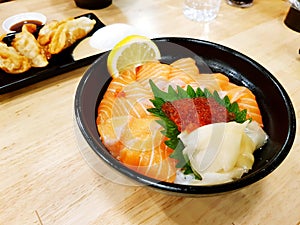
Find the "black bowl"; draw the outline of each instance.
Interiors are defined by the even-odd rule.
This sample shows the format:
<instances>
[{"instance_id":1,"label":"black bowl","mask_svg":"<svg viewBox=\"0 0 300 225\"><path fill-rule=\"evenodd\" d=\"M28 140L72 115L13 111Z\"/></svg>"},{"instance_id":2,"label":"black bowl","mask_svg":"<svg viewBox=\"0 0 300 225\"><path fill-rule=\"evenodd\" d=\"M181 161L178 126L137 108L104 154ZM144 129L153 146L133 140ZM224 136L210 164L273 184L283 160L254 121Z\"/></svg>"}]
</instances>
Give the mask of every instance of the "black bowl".
<instances>
[{"instance_id":1,"label":"black bowl","mask_svg":"<svg viewBox=\"0 0 300 225\"><path fill-rule=\"evenodd\" d=\"M253 60L246 56L232 49L215 43L195 39L171 37L173 38L160 38L154 39L161 51L162 61L168 62L172 62L178 58L189 56L195 58L201 71L208 72L207 70L211 70L214 72L220 72L228 76L230 80L234 83L248 87L256 96L263 117L264 129L269 136L268 142L262 149L255 152L255 161L252 170L240 179L228 183L206 186L194 186L174 184L153 179L140 174L128 168L114 158L108 151L100 140L95 121L97 114L97 108L111 80L111 78L107 70L106 61L108 53L104 53L97 61L93 63L85 73L78 86L75 98L75 115L78 126L84 138L94 152L111 167L128 177L139 183L167 193L188 196L204 196L224 193L236 190L249 185L265 177L281 164L288 154L292 146L295 137L296 127L296 121L293 106L289 97L284 89L274 76L263 67ZM174 44L185 47L181 49L172 47Z\"/></svg>"}]
</instances>

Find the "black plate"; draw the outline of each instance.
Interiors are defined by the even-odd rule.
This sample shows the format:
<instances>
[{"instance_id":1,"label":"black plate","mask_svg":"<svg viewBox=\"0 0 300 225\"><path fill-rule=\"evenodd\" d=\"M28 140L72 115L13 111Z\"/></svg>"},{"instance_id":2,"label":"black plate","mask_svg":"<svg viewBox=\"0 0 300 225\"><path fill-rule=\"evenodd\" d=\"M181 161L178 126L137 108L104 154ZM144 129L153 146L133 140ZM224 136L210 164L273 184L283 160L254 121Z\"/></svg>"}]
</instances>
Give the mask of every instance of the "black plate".
<instances>
[{"instance_id":1,"label":"black plate","mask_svg":"<svg viewBox=\"0 0 300 225\"><path fill-rule=\"evenodd\" d=\"M255 152L255 161L252 170L240 179L232 182L218 185L204 186L193 186L173 184L155 180L132 171L112 157L100 140L95 121L97 114L97 107L102 98L111 79L106 67L106 61L108 53L103 55L87 70L79 84L75 98L75 113L78 126L84 138L97 155L112 167L122 174L150 187L170 193L188 196L202 196L223 193L239 189L255 182L263 178L273 171L285 159L291 148L295 137L296 127L296 121L293 106L285 90L272 74L256 62L248 57L234 50L221 45L201 40L184 38L176 38L159 38L155 40L161 51L163 61L170 62L179 58L190 55L199 62L199 56L209 67L214 72L220 72L227 75L231 81L239 85L243 85L249 88L256 96L263 117L264 129L269 134L269 141L262 149ZM175 43L188 49L194 52L192 54L188 51L178 51L170 47L170 43ZM207 69L200 60L199 66L201 71ZM195 52L198 56L194 55Z\"/></svg>"},{"instance_id":2,"label":"black plate","mask_svg":"<svg viewBox=\"0 0 300 225\"><path fill-rule=\"evenodd\" d=\"M52 56L47 66L42 68L32 68L28 71L24 73L18 74L8 74L0 69L0 94L16 90L29 85L48 78L70 71L90 64L96 60L101 54L99 54L88 57L75 61L72 56L72 52L81 40L78 41L68 48L64 50L60 53ZM91 13L81 15L75 18L82 17L87 17L96 21L96 23L93 29L86 37L90 36L100 28L105 26L97 17L97 16ZM10 33L6 35L3 41L9 45L14 37L14 33Z\"/></svg>"}]
</instances>

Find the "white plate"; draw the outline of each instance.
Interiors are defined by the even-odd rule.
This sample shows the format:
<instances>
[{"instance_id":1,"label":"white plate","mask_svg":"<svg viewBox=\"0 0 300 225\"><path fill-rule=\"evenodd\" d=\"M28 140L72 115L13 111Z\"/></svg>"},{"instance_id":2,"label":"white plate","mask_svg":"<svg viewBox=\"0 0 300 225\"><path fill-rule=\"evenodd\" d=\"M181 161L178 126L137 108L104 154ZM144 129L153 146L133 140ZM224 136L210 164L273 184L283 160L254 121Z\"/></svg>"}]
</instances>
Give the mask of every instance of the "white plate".
<instances>
[{"instance_id":1,"label":"white plate","mask_svg":"<svg viewBox=\"0 0 300 225\"><path fill-rule=\"evenodd\" d=\"M103 52L110 50L120 41L127 36L132 35L140 35L145 36L149 38L153 38L153 35L148 34L146 31L137 29L133 26L126 24L120 23L116 23L114 24L108 25L96 31L92 36L89 42L92 47L96 49L100 50Z\"/></svg>"},{"instance_id":2,"label":"white plate","mask_svg":"<svg viewBox=\"0 0 300 225\"><path fill-rule=\"evenodd\" d=\"M79 43L74 50L72 54L74 60L78 60L81 59L110 50L120 41L127 36L132 35L140 35L145 36L149 38L153 38L156 36L150 34L143 30L138 29L133 26L127 24L121 23L110 24L99 29L90 37L86 38Z\"/></svg>"}]
</instances>

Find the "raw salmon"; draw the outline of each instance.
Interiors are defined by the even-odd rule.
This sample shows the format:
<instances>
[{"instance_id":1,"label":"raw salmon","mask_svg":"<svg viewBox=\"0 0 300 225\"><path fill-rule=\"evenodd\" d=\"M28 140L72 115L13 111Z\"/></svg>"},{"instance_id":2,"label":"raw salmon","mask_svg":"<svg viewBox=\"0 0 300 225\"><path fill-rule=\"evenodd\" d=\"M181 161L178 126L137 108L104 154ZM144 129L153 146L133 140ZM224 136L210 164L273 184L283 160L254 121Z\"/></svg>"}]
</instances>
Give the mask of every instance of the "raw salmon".
<instances>
[{"instance_id":1,"label":"raw salmon","mask_svg":"<svg viewBox=\"0 0 300 225\"><path fill-rule=\"evenodd\" d=\"M162 127L156 122L157 118L149 113L146 109L154 107L149 99L153 99L153 95L149 83L150 78L161 90L166 90L170 84L173 87L179 86L183 88L189 85L195 88L199 87L209 89L211 92L215 90L227 94L232 102L237 101L241 109L247 109L248 113L248 117L262 124L260 112L254 96L250 90L244 87L237 86L229 81L228 77L220 73L208 74L201 74L192 58L183 58L169 65L164 64L157 62L152 62L146 63L138 67L121 73L119 77L113 78L98 108L98 116L96 121L101 140L113 156L130 168L142 174L156 179L170 182L174 182L176 171L176 161L168 156L174 151L164 144L165 138L161 133Z\"/></svg>"},{"instance_id":2,"label":"raw salmon","mask_svg":"<svg viewBox=\"0 0 300 225\"><path fill-rule=\"evenodd\" d=\"M247 88L242 86L238 86L232 83L231 82L228 86L223 89L231 101L232 102L237 102L241 110L246 109L247 111L247 116L248 120L250 118L255 121L262 127L263 127L262 117L256 99L255 95Z\"/></svg>"}]
</instances>

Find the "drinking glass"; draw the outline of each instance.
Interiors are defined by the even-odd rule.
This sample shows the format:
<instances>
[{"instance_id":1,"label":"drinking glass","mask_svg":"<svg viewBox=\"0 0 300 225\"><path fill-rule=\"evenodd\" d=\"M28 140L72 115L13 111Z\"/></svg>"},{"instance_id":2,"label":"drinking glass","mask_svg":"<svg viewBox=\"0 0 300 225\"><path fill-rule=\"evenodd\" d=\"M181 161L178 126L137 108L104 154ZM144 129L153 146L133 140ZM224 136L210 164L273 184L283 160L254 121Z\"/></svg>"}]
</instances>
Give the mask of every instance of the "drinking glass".
<instances>
[{"instance_id":1,"label":"drinking glass","mask_svg":"<svg viewBox=\"0 0 300 225\"><path fill-rule=\"evenodd\" d=\"M216 18L220 8L221 0L184 0L183 13L186 17L192 20L202 22L207 22L212 20Z\"/></svg>"}]
</instances>

